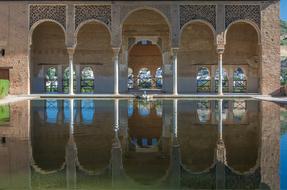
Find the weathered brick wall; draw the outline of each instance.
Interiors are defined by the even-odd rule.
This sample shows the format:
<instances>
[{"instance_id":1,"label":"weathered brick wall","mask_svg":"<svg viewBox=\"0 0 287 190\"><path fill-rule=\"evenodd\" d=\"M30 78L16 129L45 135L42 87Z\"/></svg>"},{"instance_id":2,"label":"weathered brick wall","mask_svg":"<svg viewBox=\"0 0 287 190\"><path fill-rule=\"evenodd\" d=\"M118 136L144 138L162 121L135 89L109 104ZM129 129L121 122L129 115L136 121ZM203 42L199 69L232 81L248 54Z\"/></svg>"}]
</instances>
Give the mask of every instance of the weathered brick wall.
<instances>
[{"instance_id":1,"label":"weathered brick wall","mask_svg":"<svg viewBox=\"0 0 287 190\"><path fill-rule=\"evenodd\" d=\"M279 1L269 1L267 2L262 2L261 19L261 44L262 48L261 57L261 93L266 95L269 94L277 94L280 87L280 35L279 10L280 5Z\"/></svg>"},{"instance_id":2,"label":"weathered brick wall","mask_svg":"<svg viewBox=\"0 0 287 190\"><path fill-rule=\"evenodd\" d=\"M261 110L261 117L260 115L261 121L261 182L266 184L271 188L269 189L279 190L280 188L279 166L280 156L280 106L274 103L268 102L261 102L260 108ZM283 180L285 179L280 179Z\"/></svg>"},{"instance_id":3,"label":"weathered brick wall","mask_svg":"<svg viewBox=\"0 0 287 190\"><path fill-rule=\"evenodd\" d=\"M0 5L1 12L0 27L0 47L5 49L5 56L0 58L0 66L10 66L14 68L10 70L10 94L28 94L28 74L29 70L28 63L28 23L28 15L28 11L27 7L24 2L19 3L13 2L8 3L6 2L1 2Z\"/></svg>"}]
</instances>

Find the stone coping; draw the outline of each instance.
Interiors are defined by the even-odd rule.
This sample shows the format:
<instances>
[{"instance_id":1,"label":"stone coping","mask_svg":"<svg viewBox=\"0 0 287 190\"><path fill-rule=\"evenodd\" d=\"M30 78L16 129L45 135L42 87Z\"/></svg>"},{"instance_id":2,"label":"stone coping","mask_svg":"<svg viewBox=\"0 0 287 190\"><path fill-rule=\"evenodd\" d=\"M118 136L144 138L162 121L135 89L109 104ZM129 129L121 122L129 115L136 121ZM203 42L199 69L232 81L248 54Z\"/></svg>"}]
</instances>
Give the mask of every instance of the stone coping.
<instances>
[{"instance_id":1,"label":"stone coping","mask_svg":"<svg viewBox=\"0 0 287 190\"><path fill-rule=\"evenodd\" d=\"M275 97L257 94L256 93L252 94L251 93L247 94L235 94L230 93L230 94L219 95L215 94L181 94L177 95L167 94L159 94L147 95L146 99L150 100L153 99L211 99L209 100L215 99L213 100L220 99L239 99L237 98L244 99L256 99L266 101L270 101L280 103L287 103L287 97ZM81 99L87 98L94 99L113 99L117 98L121 99L138 98L142 98L132 94L122 94L118 95L110 94L77 94L73 95L63 94L33 94L31 95L10 95L4 98L0 99L0 105L16 102L20 101L36 99L68 99L66 98Z\"/></svg>"}]
</instances>

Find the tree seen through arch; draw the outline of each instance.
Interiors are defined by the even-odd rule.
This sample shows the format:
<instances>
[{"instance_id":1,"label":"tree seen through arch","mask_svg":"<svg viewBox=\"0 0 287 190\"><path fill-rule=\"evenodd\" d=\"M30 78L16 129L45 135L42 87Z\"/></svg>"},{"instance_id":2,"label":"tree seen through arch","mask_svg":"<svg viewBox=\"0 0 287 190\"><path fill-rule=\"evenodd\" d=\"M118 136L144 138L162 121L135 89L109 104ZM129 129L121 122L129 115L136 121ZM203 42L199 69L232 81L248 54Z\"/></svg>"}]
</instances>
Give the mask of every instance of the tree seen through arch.
<instances>
[{"instance_id":1,"label":"tree seen through arch","mask_svg":"<svg viewBox=\"0 0 287 190\"><path fill-rule=\"evenodd\" d=\"M58 92L58 81L57 72L56 68L52 67L51 67L49 68L48 68L45 78L45 92Z\"/></svg>"},{"instance_id":2,"label":"tree seen through arch","mask_svg":"<svg viewBox=\"0 0 287 190\"><path fill-rule=\"evenodd\" d=\"M84 93L93 93L94 91L94 73L91 67L84 67L81 72L81 92Z\"/></svg>"}]
</instances>

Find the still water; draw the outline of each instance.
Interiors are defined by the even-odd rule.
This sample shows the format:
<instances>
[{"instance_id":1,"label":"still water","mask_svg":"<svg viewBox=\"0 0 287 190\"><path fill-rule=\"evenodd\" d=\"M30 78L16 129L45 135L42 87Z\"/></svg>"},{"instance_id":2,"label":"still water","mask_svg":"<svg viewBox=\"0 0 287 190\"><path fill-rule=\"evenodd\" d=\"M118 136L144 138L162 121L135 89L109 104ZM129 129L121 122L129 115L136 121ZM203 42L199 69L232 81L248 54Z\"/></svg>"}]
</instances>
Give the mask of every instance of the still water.
<instances>
[{"instance_id":1,"label":"still water","mask_svg":"<svg viewBox=\"0 0 287 190\"><path fill-rule=\"evenodd\" d=\"M0 189L133 189L283 189L287 189L287 111L284 106L269 102L250 100L156 100L144 101L130 99L126 100L52 100L36 100L26 101L0 106Z\"/></svg>"}]
</instances>

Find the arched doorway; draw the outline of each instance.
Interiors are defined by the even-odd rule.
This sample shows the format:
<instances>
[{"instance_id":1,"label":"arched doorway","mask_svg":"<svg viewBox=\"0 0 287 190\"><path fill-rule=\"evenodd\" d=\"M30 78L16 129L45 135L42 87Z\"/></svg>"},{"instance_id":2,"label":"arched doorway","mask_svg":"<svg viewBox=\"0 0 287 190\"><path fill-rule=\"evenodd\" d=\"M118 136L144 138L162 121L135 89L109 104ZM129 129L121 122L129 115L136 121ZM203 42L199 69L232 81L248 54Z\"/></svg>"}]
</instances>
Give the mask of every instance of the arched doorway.
<instances>
[{"instance_id":1,"label":"arched doorway","mask_svg":"<svg viewBox=\"0 0 287 190\"><path fill-rule=\"evenodd\" d=\"M181 28L180 37L180 44L178 54L178 91L181 93L194 93L211 92L211 83L210 79L211 75L211 68L217 64L217 58L215 42L215 31L213 27L210 23L204 21L199 20L193 21L186 24Z\"/></svg>"},{"instance_id":2,"label":"arched doorway","mask_svg":"<svg viewBox=\"0 0 287 190\"><path fill-rule=\"evenodd\" d=\"M94 73L91 67L84 67L81 72L81 93L93 93L94 91Z\"/></svg>"},{"instance_id":3,"label":"arched doorway","mask_svg":"<svg viewBox=\"0 0 287 190\"><path fill-rule=\"evenodd\" d=\"M225 68L223 68L222 71L223 75L222 82L222 88L223 92L229 92L229 88L228 75ZM215 90L216 92L218 91L219 79L219 70L217 67L215 75L215 88L216 86Z\"/></svg>"},{"instance_id":4,"label":"arched doorway","mask_svg":"<svg viewBox=\"0 0 287 190\"><path fill-rule=\"evenodd\" d=\"M246 92L247 92L247 78L242 68L238 67L233 73L233 92L241 93Z\"/></svg>"},{"instance_id":5,"label":"arched doorway","mask_svg":"<svg viewBox=\"0 0 287 190\"><path fill-rule=\"evenodd\" d=\"M51 88L46 86L47 84L47 80L45 70L46 66L52 65L56 70L55 76L59 77L60 79L62 74L61 70L63 66L68 64L68 55L66 46L65 41L65 32L63 28L58 23L50 21L45 21L47 22L43 22L36 26L31 35L31 42L30 61L31 75L30 79L31 93L43 93L52 91L55 92L56 90L55 88ZM55 86L56 82L51 82L51 78L48 78L48 83ZM61 89L58 89L58 92L61 92Z\"/></svg>"},{"instance_id":6,"label":"arched doorway","mask_svg":"<svg viewBox=\"0 0 287 190\"><path fill-rule=\"evenodd\" d=\"M168 83L167 77L173 77L170 75L165 75L165 64L169 63L168 59L163 59L165 56L163 52L169 53L170 47L170 28L168 20L163 14L156 10L150 9L141 9L130 12L123 21L122 30L123 39L122 48L123 58L123 62L127 64L125 78L127 89L131 90L149 89L158 90L167 90L168 86L172 86L173 85ZM139 71L144 68L149 70L151 76L149 80L153 83L149 86L143 88L141 85L137 86Z\"/></svg>"},{"instance_id":7,"label":"arched doorway","mask_svg":"<svg viewBox=\"0 0 287 190\"><path fill-rule=\"evenodd\" d=\"M208 68L204 67L200 67L197 73L197 78L196 76L197 82L197 92L210 92L211 88L210 72L209 72Z\"/></svg>"},{"instance_id":8,"label":"arched doorway","mask_svg":"<svg viewBox=\"0 0 287 190\"><path fill-rule=\"evenodd\" d=\"M129 58L128 67L132 73L128 73L128 85L129 89L161 89L163 84L162 71L162 57L161 52L159 47L151 42L145 42L141 41L134 45L129 52ZM134 85L130 85L132 80Z\"/></svg>"},{"instance_id":9,"label":"arched doorway","mask_svg":"<svg viewBox=\"0 0 287 190\"><path fill-rule=\"evenodd\" d=\"M76 92L81 93L112 93L114 84L113 61L113 53L111 45L111 37L109 27L103 23L99 21L95 20L90 20L79 25L76 31L77 42L75 52L75 68L77 76L83 76L83 72L82 68L90 67L89 69L84 71L84 72L92 74L93 70L93 76L86 78L81 77L77 82L78 84ZM91 82L94 80L96 83Z\"/></svg>"},{"instance_id":10,"label":"arched doorway","mask_svg":"<svg viewBox=\"0 0 287 190\"><path fill-rule=\"evenodd\" d=\"M224 52L223 57L223 64L227 66L227 65L239 67L244 69L245 74L248 81L246 81L246 89L244 92L254 93L259 92L260 68L260 61L259 57L260 53L259 34L256 29L254 25L253 25L247 21L239 21L241 22L236 22L232 24L227 28L225 36L226 43Z\"/></svg>"},{"instance_id":11,"label":"arched doorway","mask_svg":"<svg viewBox=\"0 0 287 190\"><path fill-rule=\"evenodd\" d=\"M70 71L69 67L68 67L64 70L63 75L63 91L64 93L68 93L69 91L69 87L70 73L69 75ZM74 70L73 71L73 76L74 84L73 82L74 86L74 92L76 89L76 84L77 86L76 79L76 74Z\"/></svg>"},{"instance_id":12,"label":"arched doorway","mask_svg":"<svg viewBox=\"0 0 287 190\"><path fill-rule=\"evenodd\" d=\"M58 92L58 81L57 72L56 68L52 67L49 67L47 71L45 77L45 92L48 93L54 92Z\"/></svg>"}]
</instances>

